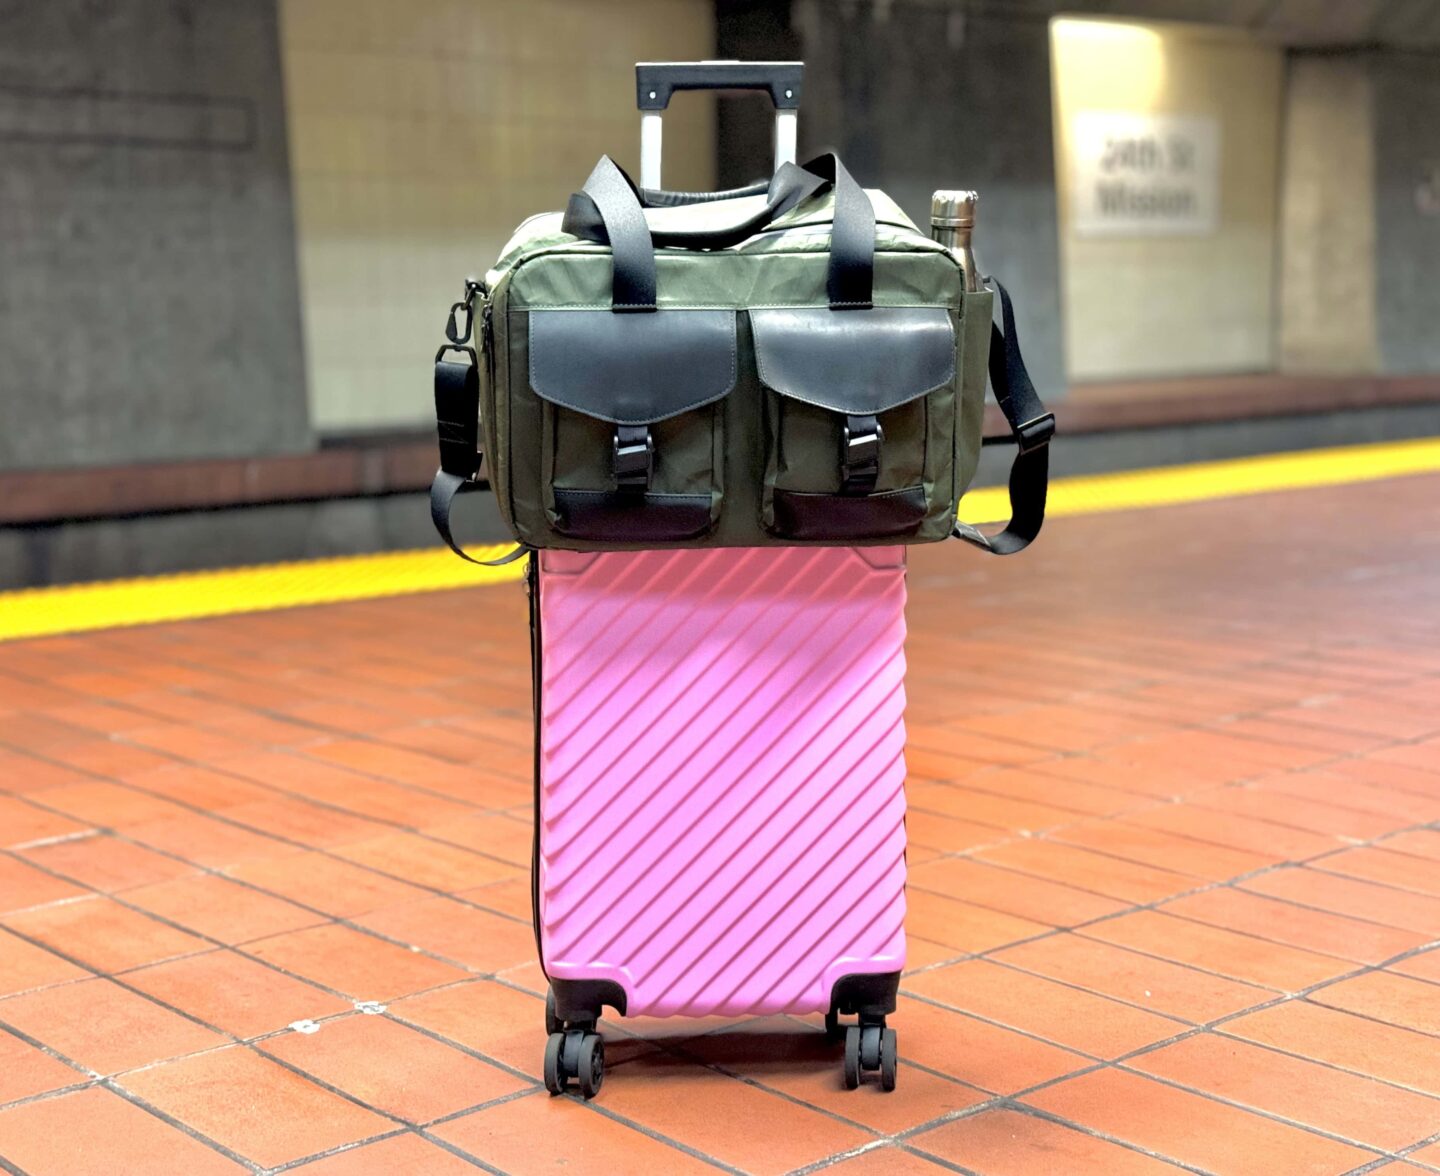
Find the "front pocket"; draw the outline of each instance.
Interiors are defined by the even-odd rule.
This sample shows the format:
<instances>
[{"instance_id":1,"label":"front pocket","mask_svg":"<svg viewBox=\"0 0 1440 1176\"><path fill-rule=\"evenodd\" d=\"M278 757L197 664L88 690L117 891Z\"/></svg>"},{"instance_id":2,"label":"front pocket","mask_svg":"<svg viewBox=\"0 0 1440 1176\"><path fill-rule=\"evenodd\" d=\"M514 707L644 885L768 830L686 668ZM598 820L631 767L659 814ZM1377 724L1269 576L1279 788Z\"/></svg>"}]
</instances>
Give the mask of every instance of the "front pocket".
<instances>
[{"instance_id":1,"label":"front pocket","mask_svg":"<svg viewBox=\"0 0 1440 1176\"><path fill-rule=\"evenodd\" d=\"M707 533L718 519L723 497L723 400L737 380L734 311L667 310L633 314L588 310L534 310L529 313L530 386L544 403L541 470L547 519L558 533L582 540L634 544L684 541Z\"/></svg>"},{"instance_id":2,"label":"front pocket","mask_svg":"<svg viewBox=\"0 0 1440 1176\"><path fill-rule=\"evenodd\" d=\"M955 331L950 311L945 308L884 308L861 310L818 308L769 309L751 311L758 374L764 387L767 451L761 522L770 533L789 539L843 541L913 536L929 520L950 509L956 370Z\"/></svg>"}]
</instances>

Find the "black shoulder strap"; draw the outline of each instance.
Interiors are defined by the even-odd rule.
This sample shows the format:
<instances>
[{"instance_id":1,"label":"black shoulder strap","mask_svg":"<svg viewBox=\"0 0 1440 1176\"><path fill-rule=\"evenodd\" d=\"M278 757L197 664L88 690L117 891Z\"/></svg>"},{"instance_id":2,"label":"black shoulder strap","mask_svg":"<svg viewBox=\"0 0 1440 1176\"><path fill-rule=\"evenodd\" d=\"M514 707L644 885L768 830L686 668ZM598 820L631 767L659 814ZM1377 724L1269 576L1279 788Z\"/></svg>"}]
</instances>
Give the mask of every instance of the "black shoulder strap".
<instances>
[{"instance_id":1,"label":"black shoulder strap","mask_svg":"<svg viewBox=\"0 0 1440 1176\"><path fill-rule=\"evenodd\" d=\"M1054 415L1046 411L1029 377L1019 347L1011 299L1002 284L991 280L1001 302L1003 329L993 325L988 371L996 399L1011 429L1018 451L1009 476L1010 521L1002 531L988 536L969 524L957 521L952 535L996 555L1010 555L1027 547L1039 534L1044 521L1048 482L1048 447L1055 430Z\"/></svg>"},{"instance_id":2,"label":"black shoulder strap","mask_svg":"<svg viewBox=\"0 0 1440 1176\"><path fill-rule=\"evenodd\" d=\"M473 347L469 346L471 327L470 293L467 288L467 299L452 308L447 334L453 341L437 351L434 373L434 389L441 465L432 482L430 494L431 517L436 530L453 552L467 561L485 566L500 566L520 557L527 549L523 545L497 560L477 560L467 554L452 537L450 513L456 495L480 484L475 481L481 462L478 443L479 387L478 362ZM459 307L466 311L463 330L457 326L456 311ZM466 360L458 361L447 358L451 353L465 356Z\"/></svg>"},{"instance_id":3,"label":"black shoulder strap","mask_svg":"<svg viewBox=\"0 0 1440 1176\"><path fill-rule=\"evenodd\" d=\"M443 540L454 553L469 562L488 567L501 566L512 562L526 554L530 549L519 544L511 551L494 560L480 560L468 555L453 537L450 522L450 511L455 498L461 493L478 488L480 484L470 479L448 472L442 468L437 471L432 483L430 493L430 505L432 522Z\"/></svg>"}]
</instances>

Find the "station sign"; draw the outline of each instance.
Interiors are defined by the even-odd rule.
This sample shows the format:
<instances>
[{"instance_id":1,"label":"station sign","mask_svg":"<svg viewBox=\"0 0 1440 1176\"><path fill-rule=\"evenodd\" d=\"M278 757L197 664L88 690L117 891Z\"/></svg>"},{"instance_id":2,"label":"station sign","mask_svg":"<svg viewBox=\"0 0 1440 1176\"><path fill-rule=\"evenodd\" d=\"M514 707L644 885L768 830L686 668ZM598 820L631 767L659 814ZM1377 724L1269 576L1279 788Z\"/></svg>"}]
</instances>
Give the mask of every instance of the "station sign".
<instances>
[{"instance_id":1,"label":"station sign","mask_svg":"<svg viewBox=\"0 0 1440 1176\"><path fill-rule=\"evenodd\" d=\"M1079 111L1073 117L1071 126L1072 188L1072 229L1078 237L1189 236L1213 233L1218 225L1220 128L1215 117L1194 115L1162 115L1117 111Z\"/></svg>"}]
</instances>

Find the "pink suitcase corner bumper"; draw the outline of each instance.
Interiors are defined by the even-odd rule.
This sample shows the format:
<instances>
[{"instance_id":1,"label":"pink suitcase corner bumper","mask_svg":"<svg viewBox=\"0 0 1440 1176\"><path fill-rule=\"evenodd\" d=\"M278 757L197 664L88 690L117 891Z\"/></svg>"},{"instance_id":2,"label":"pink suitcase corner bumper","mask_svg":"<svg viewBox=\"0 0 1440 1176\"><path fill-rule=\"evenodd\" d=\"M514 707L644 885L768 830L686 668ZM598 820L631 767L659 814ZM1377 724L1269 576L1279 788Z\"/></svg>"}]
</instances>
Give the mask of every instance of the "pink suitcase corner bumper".
<instances>
[{"instance_id":1,"label":"pink suitcase corner bumper","mask_svg":"<svg viewBox=\"0 0 1440 1176\"><path fill-rule=\"evenodd\" d=\"M903 547L733 549L591 554L545 551L539 558L539 834L537 918L543 965L562 1006L601 1000L628 1015L684 1016L853 1012L892 1003L904 960L904 551Z\"/></svg>"}]
</instances>

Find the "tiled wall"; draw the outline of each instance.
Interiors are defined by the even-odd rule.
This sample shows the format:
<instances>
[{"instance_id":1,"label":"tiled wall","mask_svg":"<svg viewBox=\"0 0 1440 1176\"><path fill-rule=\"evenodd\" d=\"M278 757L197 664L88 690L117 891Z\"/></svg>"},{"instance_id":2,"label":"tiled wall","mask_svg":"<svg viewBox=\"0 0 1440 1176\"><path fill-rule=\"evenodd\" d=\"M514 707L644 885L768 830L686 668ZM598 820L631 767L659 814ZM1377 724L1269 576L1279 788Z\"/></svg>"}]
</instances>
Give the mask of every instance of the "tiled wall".
<instances>
[{"instance_id":1,"label":"tiled wall","mask_svg":"<svg viewBox=\"0 0 1440 1176\"><path fill-rule=\"evenodd\" d=\"M634 107L634 61L713 57L714 12L711 0L282 0L282 38L297 219L311 414L316 429L331 432L421 425L434 414L427 374L448 307L467 273L483 273L523 217L562 205L603 152L633 170L638 164L638 116ZM714 181L713 105L689 94L675 103L666 121L665 186L703 189Z\"/></svg>"},{"instance_id":2,"label":"tiled wall","mask_svg":"<svg viewBox=\"0 0 1440 1176\"><path fill-rule=\"evenodd\" d=\"M1283 75L1282 51L1246 34L1197 25L1059 20L1052 25L1056 151L1067 368L1072 382L1270 370L1274 367L1276 219ZM1074 229L1071 203L1073 118L1081 110L1214 118L1219 127L1218 216L1214 231L1195 235L1079 237Z\"/></svg>"}]
</instances>

